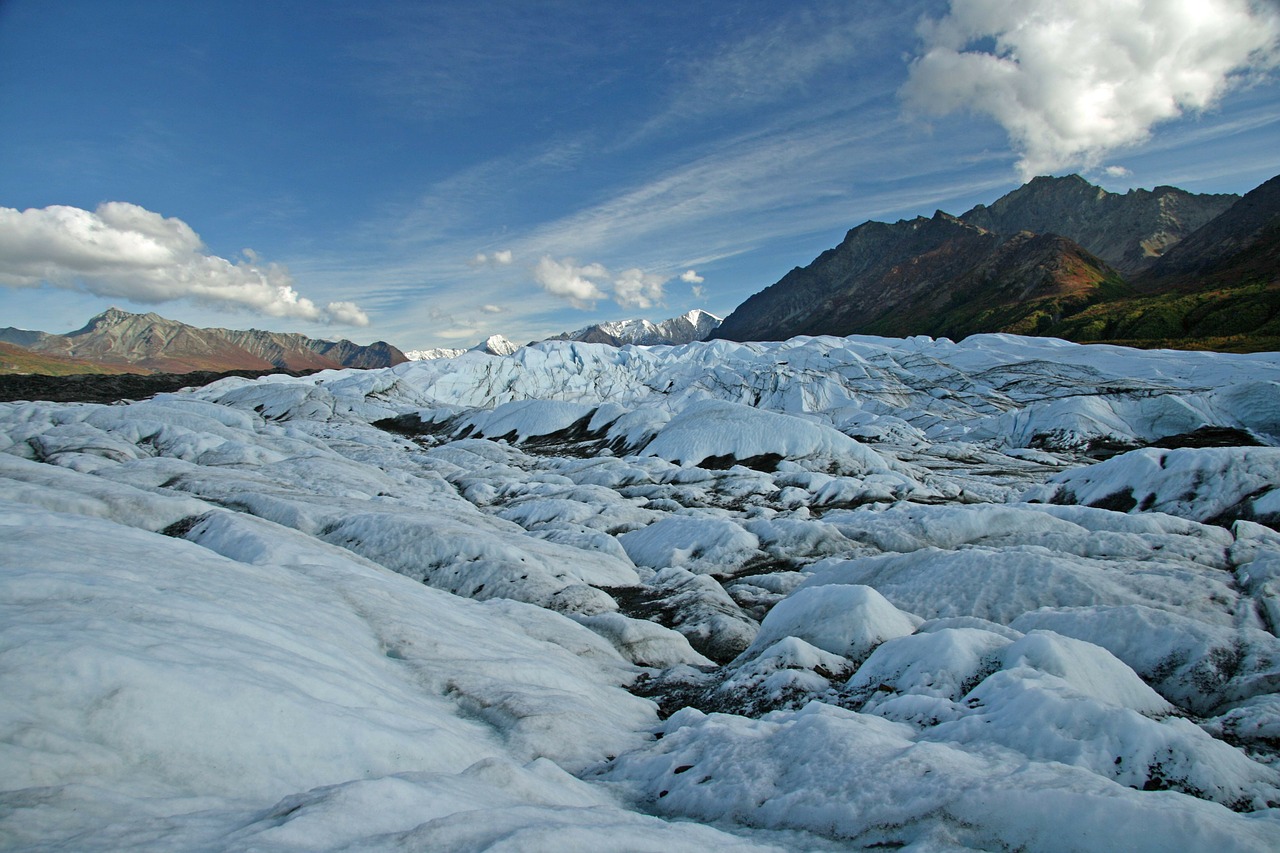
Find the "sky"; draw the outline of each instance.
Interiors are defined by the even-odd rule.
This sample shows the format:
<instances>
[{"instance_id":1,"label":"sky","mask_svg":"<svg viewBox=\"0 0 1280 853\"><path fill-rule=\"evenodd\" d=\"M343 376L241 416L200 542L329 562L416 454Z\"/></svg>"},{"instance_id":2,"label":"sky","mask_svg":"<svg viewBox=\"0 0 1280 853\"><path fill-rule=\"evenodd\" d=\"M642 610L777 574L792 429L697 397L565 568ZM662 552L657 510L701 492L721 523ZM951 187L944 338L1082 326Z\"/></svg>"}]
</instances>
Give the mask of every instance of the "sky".
<instances>
[{"instance_id":1,"label":"sky","mask_svg":"<svg viewBox=\"0 0 1280 853\"><path fill-rule=\"evenodd\" d=\"M172 2L167 0L0 0L0 325L66 333L112 305L203 326L267 329L413 348L470 346L496 333L522 343L607 320L671 317L698 308L723 316L869 219L888 221L988 204L1036 174L1079 174L1113 192L1170 184L1198 192L1246 192L1280 171L1280 0L793 0L690 0L629 4L574 0Z\"/></svg>"}]
</instances>

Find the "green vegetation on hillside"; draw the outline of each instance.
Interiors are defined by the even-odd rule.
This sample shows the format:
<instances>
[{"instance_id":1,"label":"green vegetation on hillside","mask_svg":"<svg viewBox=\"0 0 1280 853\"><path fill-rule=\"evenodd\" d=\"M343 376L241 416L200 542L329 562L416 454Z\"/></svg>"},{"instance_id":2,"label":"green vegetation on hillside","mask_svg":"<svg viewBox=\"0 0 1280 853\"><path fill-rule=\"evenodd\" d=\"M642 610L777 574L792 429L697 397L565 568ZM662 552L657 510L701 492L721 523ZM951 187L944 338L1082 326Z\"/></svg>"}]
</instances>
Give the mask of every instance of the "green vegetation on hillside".
<instances>
[{"instance_id":1,"label":"green vegetation on hillside","mask_svg":"<svg viewBox=\"0 0 1280 853\"><path fill-rule=\"evenodd\" d=\"M87 374L106 375L146 372L140 369L114 366L33 352L23 347L0 342L0 375L11 375L34 374L48 376L67 376Z\"/></svg>"},{"instance_id":2,"label":"green vegetation on hillside","mask_svg":"<svg viewBox=\"0 0 1280 853\"><path fill-rule=\"evenodd\" d=\"M1172 292L1148 296L1134 296L1096 304L1054 323L1038 333L1089 343L1104 342L1151 348L1204 349L1243 352L1280 350L1280 283L1255 281L1235 287L1221 287L1190 293Z\"/></svg>"},{"instance_id":3,"label":"green vegetation on hillside","mask_svg":"<svg viewBox=\"0 0 1280 853\"><path fill-rule=\"evenodd\" d=\"M1018 302L1002 301L994 298L973 300L953 308L940 318L940 323L955 330L951 334L964 335L987 329L997 329L1002 332L1036 336L1058 336L1053 330L1067 317L1073 317L1093 306L1132 295L1132 290L1119 276L1109 276L1086 291Z\"/></svg>"}]
</instances>

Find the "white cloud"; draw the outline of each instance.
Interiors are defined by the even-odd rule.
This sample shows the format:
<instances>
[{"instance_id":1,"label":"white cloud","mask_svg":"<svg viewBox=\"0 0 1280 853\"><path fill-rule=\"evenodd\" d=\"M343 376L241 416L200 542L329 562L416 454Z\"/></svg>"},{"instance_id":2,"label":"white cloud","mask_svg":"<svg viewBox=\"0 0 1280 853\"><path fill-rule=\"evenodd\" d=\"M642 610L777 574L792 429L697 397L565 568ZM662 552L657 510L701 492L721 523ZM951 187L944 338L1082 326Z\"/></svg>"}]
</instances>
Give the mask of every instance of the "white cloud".
<instances>
[{"instance_id":1,"label":"white cloud","mask_svg":"<svg viewBox=\"0 0 1280 853\"><path fill-rule=\"evenodd\" d=\"M67 205L21 211L0 207L0 284L22 287L45 284L143 303L160 303L183 298L254 311L265 315L366 326L370 318L352 302L332 302L323 309L297 293L288 270L280 264L260 264L255 253L246 249L244 260L235 262L207 253L201 239L189 225L177 218L167 218L132 203L106 202L92 212Z\"/></svg>"},{"instance_id":2,"label":"white cloud","mask_svg":"<svg viewBox=\"0 0 1280 853\"><path fill-rule=\"evenodd\" d=\"M480 267L493 265L502 266L509 265L513 262L514 256L513 251L508 249L496 251L491 254L481 253L477 253L468 261L468 265L472 267Z\"/></svg>"},{"instance_id":3,"label":"white cloud","mask_svg":"<svg viewBox=\"0 0 1280 853\"><path fill-rule=\"evenodd\" d=\"M692 294L695 298L700 300L705 299L706 293L706 289L700 285L692 285L691 290Z\"/></svg>"},{"instance_id":4,"label":"white cloud","mask_svg":"<svg viewBox=\"0 0 1280 853\"><path fill-rule=\"evenodd\" d=\"M1280 58L1280 14L1273 3L1242 0L1057 0L952 0L947 16L921 21L924 52L912 62L909 79L900 92L909 106L937 116L961 110L990 115L1005 128L1021 157L1018 166L1024 178L1072 167L1094 167L1109 150L1145 141L1154 125L1212 105L1247 72L1274 68Z\"/></svg>"},{"instance_id":5,"label":"white cloud","mask_svg":"<svg viewBox=\"0 0 1280 853\"><path fill-rule=\"evenodd\" d=\"M342 301L338 302L329 302L324 311L332 321L339 324L363 327L368 326L370 322L368 315L354 303L349 301Z\"/></svg>"},{"instance_id":6,"label":"white cloud","mask_svg":"<svg viewBox=\"0 0 1280 853\"><path fill-rule=\"evenodd\" d=\"M534 279L547 292L566 299L575 307L586 310L594 307L595 302L610 297L618 304L628 308L647 309L661 303L664 296L664 286L669 278L635 268L627 269L615 275L599 263L580 265L570 257L559 261L544 255L534 269Z\"/></svg>"},{"instance_id":7,"label":"white cloud","mask_svg":"<svg viewBox=\"0 0 1280 853\"><path fill-rule=\"evenodd\" d=\"M1118 165L1110 165L1103 169L1104 173L1109 177L1118 178L1128 177L1132 175L1132 171L1125 167Z\"/></svg>"},{"instance_id":8,"label":"white cloud","mask_svg":"<svg viewBox=\"0 0 1280 853\"><path fill-rule=\"evenodd\" d=\"M705 278L701 276L693 269L689 269L682 273L680 277L681 281L692 284L700 284L704 282Z\"/></svg>"},{"instance_id":9,"label":"white cloud","mask_svg":"<svg viewBox=\"0 0 1280 853\"><path fill-rule=\"evenodd\" d=\"M606 298L606 294L596 281L608 278L608 271L597 263L579 267L571 257L558 262L549 256L543 256L534 268L534 278L542 288L553 295L567 299L575 307L585 310L591 308L597 300Z\"/></svg>"},{"instance_id":10,"label":"white cloud","mask_svg":"<svg viewBox=\"0 0 1280 853\"><path fill-rule=\"evenodd\" d=\"M636 267L624 271L615 278L613 284L615 302L624 307L642 309L647 309L662 301L663 295L663 287L667 279L661 276L644 272Z\"/></svg>"},{"instance_id":11,"label":"white cloud","mask_svg":"<svg viewBox=\"0 0 1280 853\"><path fill-rule=\"evenodd\" d=\"M486 304L481 307L481 312L489 314L496 314L505 313L506 309L496 305L490 304Z\"/></svg>"}]
</instances>

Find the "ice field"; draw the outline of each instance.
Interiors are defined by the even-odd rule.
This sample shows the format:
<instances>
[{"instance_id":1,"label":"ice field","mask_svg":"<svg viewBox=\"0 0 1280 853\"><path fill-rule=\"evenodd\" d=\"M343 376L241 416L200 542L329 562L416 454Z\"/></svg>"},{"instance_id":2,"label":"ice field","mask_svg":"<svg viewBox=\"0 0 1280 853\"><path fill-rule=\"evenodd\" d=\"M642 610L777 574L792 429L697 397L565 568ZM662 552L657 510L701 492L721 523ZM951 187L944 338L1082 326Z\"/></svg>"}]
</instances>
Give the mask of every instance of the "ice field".
<instances>
[{"instance_id":1,"label":"ice field","mask_svg":"<svg viewBox=\"0 0 1280 853\"><path fill-rule=\"evenodd\" d=\"M236 380L118 405L0 403L0 848L28 850L837 850L1277 850L1280 829L1280 356L1131 350L986 334L965 339L799 338L785 343L623 347L549 341L500 357L478 352L384 369Z\"/></svg>"}]
</instances>

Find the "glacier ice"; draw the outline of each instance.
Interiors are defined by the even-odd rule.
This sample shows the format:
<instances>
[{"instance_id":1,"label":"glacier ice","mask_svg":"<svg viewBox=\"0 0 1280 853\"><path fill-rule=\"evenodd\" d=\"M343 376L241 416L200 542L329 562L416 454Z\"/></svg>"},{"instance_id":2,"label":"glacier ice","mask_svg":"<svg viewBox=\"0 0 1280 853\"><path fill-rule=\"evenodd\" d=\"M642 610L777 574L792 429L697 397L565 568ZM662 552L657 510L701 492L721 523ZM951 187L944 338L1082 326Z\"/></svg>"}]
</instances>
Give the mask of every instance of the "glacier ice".
<instances>
[{"instance_id":1,"label":"glacier ice","mask_svg":"<svg viewBox=\"0 0 1280 853\"><path fill-rule=\"evenodd\" d=\"M833 849L872 845L926 849L1273 849L1280 834L1280 356L1144 351L984 334L963 340L805 337L785 342L641 347L546 341L500 356L475 351L377 370L231 380L123 405L0 403L0 848L52 850L357 849ZM1208 434L1235 446L1196 446Z\"/></svg>"}]
</instances>

